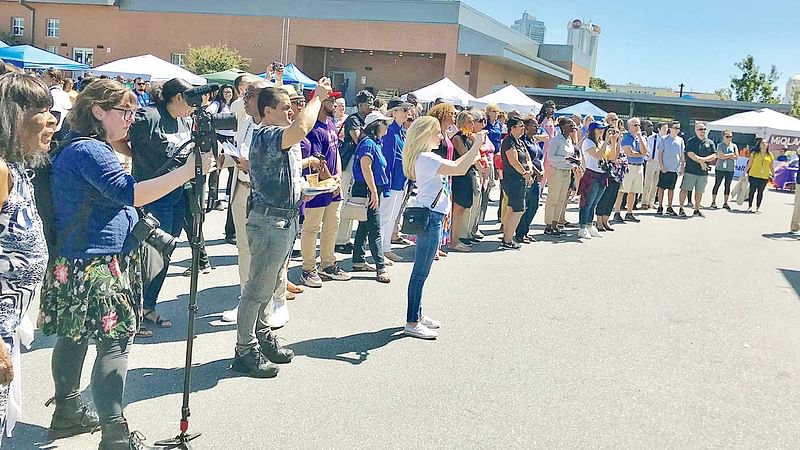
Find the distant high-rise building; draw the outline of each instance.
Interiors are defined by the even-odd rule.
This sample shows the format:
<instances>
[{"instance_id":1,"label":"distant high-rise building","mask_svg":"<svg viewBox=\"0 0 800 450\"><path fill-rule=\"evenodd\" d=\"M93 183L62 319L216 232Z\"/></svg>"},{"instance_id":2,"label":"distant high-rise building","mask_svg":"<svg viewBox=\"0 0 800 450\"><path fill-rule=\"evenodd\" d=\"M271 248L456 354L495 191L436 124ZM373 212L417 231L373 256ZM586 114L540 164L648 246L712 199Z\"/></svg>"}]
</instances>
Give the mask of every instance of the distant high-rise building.
<instances>
[{"instance_id":1,"label":"distant high-rise building","mask_svg":"<svg viewBox=\"0 0 800 450\"><path fill-rule=\"evenodd\" d=\"M546 27L543 21L536 20L535 16L531 15L527 12L524 12L521 19L515 21L511 28L533 40L540 44L544 42Z\"/></svg>"},{"instance_id":2,"label":"distant high-rise building","mask_svg":"<svg viewBox=\"0 0 800 450\"><path fill-rule=\"evenodd\" d=\"M599 43L599 39L601 32L600 26L592 23L584 23L581 19L576 19L568 23L568 31L567 44L573 45L575 48L589 56L590 60L590 75L594 77L595 73Z\"/></svg>"}]
</instances>

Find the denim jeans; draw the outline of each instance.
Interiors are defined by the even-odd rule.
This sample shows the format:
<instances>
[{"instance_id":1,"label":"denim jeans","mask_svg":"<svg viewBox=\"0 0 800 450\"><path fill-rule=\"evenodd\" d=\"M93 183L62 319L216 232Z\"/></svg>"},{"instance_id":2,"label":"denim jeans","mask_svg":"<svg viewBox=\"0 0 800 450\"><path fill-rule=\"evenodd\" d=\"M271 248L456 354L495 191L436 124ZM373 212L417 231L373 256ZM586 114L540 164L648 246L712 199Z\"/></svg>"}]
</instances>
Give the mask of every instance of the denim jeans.
<instances>
[{"instance_id":1,"label":"denim jeans","mask_svg":"<svg viewBox=\"0 0 800 450\"><path fill-rule=\"evenodd\" d=\"M421 318L422 312L422 291L438 249L441 233L442 223L445 215L437 212L431 211L430 216L430 222L428 228L421 234L417 235L415 257L414 264L410 278L408 288L408 301L406 321L410 323L418 322Z\"/></svg>"},{"instance_id":2,"label":"denim jeans","mask_svg":"<svg viewBox=\"0 0 800 450\"><path fill-rule=\"evenodd\" d=\"M604 178L597 177L592 183L585 194L586 196L585 205L579 209L579 224L582 226L586 226L591 225L598 204L606 188L600 184ZM584 202L582 198L582 203Z\"/></svg>"},{"instance_id":3,"label":"denim jeans","mask_svg":"<svg viewBox=\"0 0 800 450\"><path fill-rule=\"evenodd\" d=\"M367 243L369 246L377 271L381 272L385 269L385 265L380 224L380 206L373 210L368 204L367 209L367 220L364 222L359 222L354 239L354 246L352 260L352 264L362 264L366 262L365 257ZM368 197L366 184L357 182L353 186L353 196L358 197ZM381 202L382 200L380 192L383 190L379 186L378 195Z\"/></svg>"},{"instance_id":4,"label":"denim jeans","mask_svg":"<svg viewBox=\"0 0 800 450\"><path fill-rule=\"evenodd\" d=\"M257 344L257 340L262 339L270 334L267 307L281 279L281 272L290 256L299 227L297 218L290 219L259 214L251 211L247 219L246 231L251 257L249 276L241 296L237 319L237 350L241 355Z\"/></svg>"},{"instance_id":5,"label":"denim jeans","mask_svg":"<svg viewBox=\"0 0 800 450\"><path fill-rule=\"evenodd\" d=\"M182 186L158 200L145 206L144 209L156 217L160 223L160 228L165 232L178 238L182 231L185 220L186 205ZM143 308L147 310L155 310L157 301L169 268L169 261L154 251L145 251L143 257ZM160 271L146 269L161 267Z\"/></svg>"},{"instance_id":6,"label":"denim jeans","mask_svg":"<svg viewBox=\"0 0 800 450\"><path fill-rule=\"evenodd\" d=\"M120 422L123 418L123 397L128 365L128 360L132 339L125 338L116 340L95 340L96 348L96 356L92 371L90 384L95 405L101 424L106 424ZM58 400L79 398L81 394L80 389L81 374L88 347L89 340L85 338L77 342L67 337L59 337L53 350L51 365L52 373L55 385L55 395Z\"/></svg>"},{"instance_id":7,"label":"denim jeans","mask_svg":"<svg viewBox=\"0 0 800 450\"><path fill-rule=\"evenodd\" d=\"M602 194L595 210L598 216L610 216L613 210L614 204L620 187L620 183L609 177L608 186Z\"/></svg>"},{"instance_id":8,"label":"denim jeans","mask_svg":"<svg viewBox=\"0 0 800 450\"><path fill-rule=\"evenodd\" d=\"M515 236L518 241L521 241L523 237L527 235L535 215L537 213L539 205L540 189L540 185L538 181L526 188L526 193L525 202L526 208L515 231Z\"/></svg>"}]
</instances>

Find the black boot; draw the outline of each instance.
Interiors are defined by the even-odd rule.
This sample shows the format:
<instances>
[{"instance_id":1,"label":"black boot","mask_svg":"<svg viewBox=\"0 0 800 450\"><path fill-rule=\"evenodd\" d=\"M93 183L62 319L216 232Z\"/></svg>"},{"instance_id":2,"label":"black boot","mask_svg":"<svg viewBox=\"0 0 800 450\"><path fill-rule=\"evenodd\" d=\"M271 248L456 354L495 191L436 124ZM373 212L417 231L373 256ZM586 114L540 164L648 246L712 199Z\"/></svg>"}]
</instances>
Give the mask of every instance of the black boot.
<instances>
[{"instance_id":1,"label":"black boot","mask_svg":"<svg viewBox=\"0 0 800 450\"><path fill-rule=\"evenodd\" d=\"M106 425L102 425L102 437L99 446L99 450L155 450L163 448L151 446L144 444L145 438L141 433L135 431L131 433L127 423L124 419L122 422L112 423Z\"/></svg>"},{"instance_id":2,"label":"black boot","mask_svg":"<svg viewBox=\"0 0 800 450\"><path fill-rule=\"evenodd\" d=\"M259 337L259 344L261 349L261 353L270 361L277 364L283 364L291 362L294 356L294 352L290 349L284 349L279 343L276 336L271 332L263 336Z\"/></svg>"},{"instance_id":3,"label":"black boot","mask_svg":"<svg viewBox=\"0 0 800 450\"><path fill-rule=\"evenodd\" d=\"M80 396L70 399L58 399L54 396L46 402L45 406L55 403L55 410L51 420L49 431L49 437L53 440L85 433L91 432L99 426L99 418L96 412L91 410L87 405L82 404Z\"/></svg>"}]
</instances>

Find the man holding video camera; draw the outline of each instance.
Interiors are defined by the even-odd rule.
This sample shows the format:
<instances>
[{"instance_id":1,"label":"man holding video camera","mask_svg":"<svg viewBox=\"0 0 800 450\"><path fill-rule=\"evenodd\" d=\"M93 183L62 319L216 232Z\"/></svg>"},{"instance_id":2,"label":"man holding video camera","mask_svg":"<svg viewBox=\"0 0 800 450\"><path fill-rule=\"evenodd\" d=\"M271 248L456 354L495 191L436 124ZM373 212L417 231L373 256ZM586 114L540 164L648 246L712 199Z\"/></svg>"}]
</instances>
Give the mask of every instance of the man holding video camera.
<instances>
[{"instance_id":1,"label":"man holding video camera","mask_svg":"<svg viewBox=\"0 0 800 450\"><path fill-rule=\"evenodd\" d=\"M250 173L252 188L246 225L251 257L250 273L242 295L237 318L237 342L232 369L256 378L275 377L279 369L268 362L289 363L295 354L290 350L282 348L269 327L267 306L278 282L279 274L292 249L298 230L298 213L302 197L302 156L299 143L311 130L317 121L322 99L326 99L331 91L330 79L322 78L319 82L314 96L294 121L290 121L290 101L287 92L278 88L265 88L259 92L257 104L262 117L262 127L255 132L250 149Z\"/></svg>"}]
</instances>

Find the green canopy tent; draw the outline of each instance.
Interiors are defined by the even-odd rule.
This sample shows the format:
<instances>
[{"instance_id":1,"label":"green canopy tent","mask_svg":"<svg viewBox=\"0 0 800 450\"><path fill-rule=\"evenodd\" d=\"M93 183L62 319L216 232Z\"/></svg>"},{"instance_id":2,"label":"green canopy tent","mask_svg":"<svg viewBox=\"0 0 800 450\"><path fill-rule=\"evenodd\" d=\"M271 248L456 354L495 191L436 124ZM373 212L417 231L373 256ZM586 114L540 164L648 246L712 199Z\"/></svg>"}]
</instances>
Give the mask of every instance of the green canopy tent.
<instances>
[{"instance_id":1,"label":"green canopy tent","mask_svg":"<svg viewBox=\"0 0 800 450\"><path fill-rule=\"evenodd\" d=\"M242 75L250 75L255 78L257 76L244 71L237 69L230 69L224 71L202 75L201 76L206 79L209 83L226 84L233 84L234 80L238 77Z\"/></svg>"}]
</instances>

